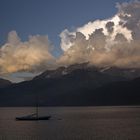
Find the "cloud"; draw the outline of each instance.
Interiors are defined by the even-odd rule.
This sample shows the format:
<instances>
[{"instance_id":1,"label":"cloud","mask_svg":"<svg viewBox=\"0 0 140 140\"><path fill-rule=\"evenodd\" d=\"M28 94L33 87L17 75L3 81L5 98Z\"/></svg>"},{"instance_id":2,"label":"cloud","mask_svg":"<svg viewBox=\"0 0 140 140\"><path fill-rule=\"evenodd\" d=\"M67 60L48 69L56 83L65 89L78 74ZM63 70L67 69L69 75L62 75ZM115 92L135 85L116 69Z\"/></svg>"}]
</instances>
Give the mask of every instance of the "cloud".
<instances>
[{"instance_id":1,"label":"cloud","mask_svg":"<svg viewBox=\"0 0 140 140\"><path fill-rule=\"evenodd\" d=\"M64 55L60 57L59 63L65 65L63 64L68 65L69 64L89 61L92 65L95 65L101 67L107 66L128 67L140 67L140 40L140 1L132 1L130 2L126 2L121 4L117 3L116 7L118 8L118 12L111 18L105 19L106 20L101 20L91 21L81 27L78 27L75 31L71 32L66 29L60 34L61 40L61 47L64 51Z\"/></svg>"},{"instance_id":2,"label":"cloud","mask_svg":"<svg viewBox=\"0 0 140 140\"><path fill-rule=\"evenodd\" d=\"M64 53L60 57L56 59L51 52L53 48L47 36L39 36L41 35L29 36L28 41L22 41L15 31L10 32L8 36L7 42L0 48L0 75L8 75L9 73L26 72L36 72L38 73L51 68L55 68L61 65L68 65L76 63L88 62L92 65L99 67L109 66L126 67L140 67L140 22L140 1L132 1L130 2L126 2L121 4L117 3L116 7L118 8L118 12L112 17L104 20L91 21L81 27L77 27L74 31L71 32L67 29L61 32L60 36L61 40L61 47Z\"/></svg>"},{"instance_id":3,"label":"cloud","mask_svg":"<svg viewBox=\"0 0 140 140\"><path fill-rule=\"evenodd\" d=\"M38 35L34 36L30 36L28 41L24 42L21 41L16 32L17 31L11 31L8 36L8 40L0 49L0 74L11 73L21 71L41 71L46 68L52 66L52 65L55 60L55 59L50 52L52 48L47 36L42 36Z\"/></svg>"},{"instance_id":4,"label":"cloud","mask_svg":"<svg viewBox=\"0 0 140 140\"><path fill-rule=\"evenodd\" d=\"M114 22L109 21L111 22L106 23L106 26L107 30L109 33L113 33L114 29Z\"/></svg>"}]
</instances>

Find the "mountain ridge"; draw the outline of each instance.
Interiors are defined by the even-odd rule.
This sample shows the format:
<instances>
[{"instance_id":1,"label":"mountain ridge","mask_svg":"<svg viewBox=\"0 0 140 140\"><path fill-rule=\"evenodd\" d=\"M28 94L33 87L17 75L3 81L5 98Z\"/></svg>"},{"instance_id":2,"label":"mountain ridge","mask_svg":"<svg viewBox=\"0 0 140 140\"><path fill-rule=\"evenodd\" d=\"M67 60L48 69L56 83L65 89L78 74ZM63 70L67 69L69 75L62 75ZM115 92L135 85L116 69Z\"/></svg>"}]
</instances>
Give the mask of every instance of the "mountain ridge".
<instances>
[{"instance_id":1,"label":"mountain ridge","mask_svg":"<svg viewBox=\"0 0 140 140\"><path fill-rule=\"evenodd\" d=\"M36 105L36 96L40 100L38 101L40 106L83 106L106 105L136 105L140 104L140 96L139 92L140 78L134 78L139 76L139 69L133 70L135 69L122 69L124 70L113 68L97 68L93 66L89 66L86 62L85 64L77 64L66 67L61 67L55 70L48 70L38 76L34 78L30 81L26 81L16 84L12 84L4 88L0 88L0 106L32 106Z\"/></svg>"},{"instance_id":2,"label":"mountain ridge","mask_svg":"<svg viewBox=\"0 0 140 140\"><path fill-rule=\"evenodd\" d=\"M8 80L0 78L0 88L3 88L8 86L12 84L13 83Z\"/></svg>"}]
</instances>

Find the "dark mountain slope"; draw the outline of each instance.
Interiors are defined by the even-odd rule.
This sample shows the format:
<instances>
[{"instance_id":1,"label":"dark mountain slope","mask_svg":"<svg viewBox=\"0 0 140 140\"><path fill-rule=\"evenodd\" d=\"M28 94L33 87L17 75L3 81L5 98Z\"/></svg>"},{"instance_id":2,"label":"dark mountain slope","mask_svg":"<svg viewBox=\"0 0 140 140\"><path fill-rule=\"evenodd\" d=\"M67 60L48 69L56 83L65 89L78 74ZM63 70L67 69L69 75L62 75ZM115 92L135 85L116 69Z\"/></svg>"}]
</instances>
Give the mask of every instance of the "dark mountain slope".
<instances>
[{"instance_id":1,"label":"dark mountain slope","mask_svg":"<svg viewBox=\"0 0 140 140\"><path fill-rule=\"evenodd\" d=\"M0 88L8 86L12 84L10 81L3 79L0 78Z\"/></svg>"},{"instance_id":2,"label":"dark mountain slope","mask_svg":"<svg viewBox=\"0 0 140 140\"><path fill-rule=\"evenodd\" d=\"M75 106L104 105L135 105L140 104L140 96L139 91L140 79L130 80L131 78L124 75L124 71L118 70L111 68L103 69L94 67L90 67L85 64L79 64L66 67L61 67L55 70L51 70L47 71L36 77L33 80L24 82L17 84L13 84L5 88L0 88L0 106L32 106L36 105L36 98L38 98L38 101L41 106L47 105L52 106L61 106L70 105ZM129 70L125 71L131 75L131 71ZM108 72L109 70L114 71L112 72ZM134 72L133 73L135 76Z\"/></svg>"}]
</instances>

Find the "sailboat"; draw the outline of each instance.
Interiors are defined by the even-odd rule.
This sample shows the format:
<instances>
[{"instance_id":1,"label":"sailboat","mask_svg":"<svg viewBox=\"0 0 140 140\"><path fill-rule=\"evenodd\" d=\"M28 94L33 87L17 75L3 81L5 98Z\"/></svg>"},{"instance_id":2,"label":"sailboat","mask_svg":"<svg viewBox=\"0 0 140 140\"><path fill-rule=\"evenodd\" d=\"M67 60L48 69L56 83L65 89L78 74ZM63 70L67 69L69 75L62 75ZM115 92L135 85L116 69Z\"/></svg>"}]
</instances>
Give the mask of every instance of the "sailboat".
<instances>
[{"instance_id":1,"label":"sailboat","mask_svg":"<svg viewBox=\"0 0 140 140\"><path fill-rule=\"evenodd\" d=\"M39 116L35 113L33 114L21 117L16 117L16 120L27 121L31 121L44 120L48 120L52 117L50 116Z\"/></svg>"},{"instance_id":2,"label":"sailboat","mask_svg":"<svg viewBox=\"0 0 140 140\"><path fill-rule=\"evenodd\" d=\"M52 117L50 116L39 116L38 109L38 100L37 98L36 111L36 112L32 114L20 117L16 117L16 120L23 121L33 121L44 120L48 120Z\"/></svg>"}]
</instances>

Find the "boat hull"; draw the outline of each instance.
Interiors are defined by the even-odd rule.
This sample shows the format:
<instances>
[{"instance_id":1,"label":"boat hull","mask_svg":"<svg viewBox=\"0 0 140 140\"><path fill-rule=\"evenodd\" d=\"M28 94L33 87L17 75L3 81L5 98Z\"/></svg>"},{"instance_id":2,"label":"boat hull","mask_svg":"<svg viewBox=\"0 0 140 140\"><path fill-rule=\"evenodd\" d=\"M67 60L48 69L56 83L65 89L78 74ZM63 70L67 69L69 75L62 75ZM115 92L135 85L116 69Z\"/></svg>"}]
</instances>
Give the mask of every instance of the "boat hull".
<instances>
[{"instance_id":1,"label":"boat hull","mask_svg":"<svg viewBox=\"0 0 140 140\"><path fill-rule=\"evenodd\" d=\"M52 117L50 116L41 116L39 117L16 117L16 120L21 121L33 121L44 120L48 120Z\"/></svg>"}]
</instances>

